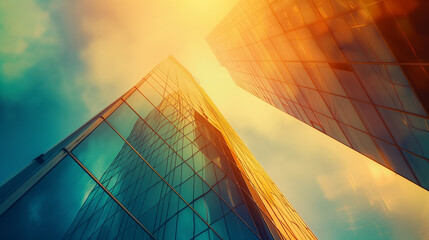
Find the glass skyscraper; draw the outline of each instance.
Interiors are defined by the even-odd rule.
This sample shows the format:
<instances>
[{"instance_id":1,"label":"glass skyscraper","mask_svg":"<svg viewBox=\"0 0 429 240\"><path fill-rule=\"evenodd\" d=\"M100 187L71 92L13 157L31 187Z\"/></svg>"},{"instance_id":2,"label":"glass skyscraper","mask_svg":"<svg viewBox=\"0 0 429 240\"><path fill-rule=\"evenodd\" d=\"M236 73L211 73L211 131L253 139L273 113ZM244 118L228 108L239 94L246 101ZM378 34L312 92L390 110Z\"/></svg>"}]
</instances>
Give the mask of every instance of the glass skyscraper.
<instances>
[{"instance_id":1,"label":"glass skyscraper","mask_svg":"<svg viewBox=\"0 0 429 240\"><path fill-rule=\"evenodd\" d=\"M208 36L207 40L221 64L227 69L237 85L277 108L350 147L424 188L429 190L429 46L429 1L423 0L402 1L398 0L242 0L234 8Z\"/></svg>"},{"instance_id":2,"label":"glass skyscraper","mask_svg":"<svg viewBox=\"0 0 429 240\"><path fill-rule=\"evenodd\" d=\"M317 239L265 172L189 72L173 58L169 57L155 68L134 87L79 129L44 154L35 159L30 165L0 188L0 230L2 239L222 239Z\"/></svg>"}]
</instances>

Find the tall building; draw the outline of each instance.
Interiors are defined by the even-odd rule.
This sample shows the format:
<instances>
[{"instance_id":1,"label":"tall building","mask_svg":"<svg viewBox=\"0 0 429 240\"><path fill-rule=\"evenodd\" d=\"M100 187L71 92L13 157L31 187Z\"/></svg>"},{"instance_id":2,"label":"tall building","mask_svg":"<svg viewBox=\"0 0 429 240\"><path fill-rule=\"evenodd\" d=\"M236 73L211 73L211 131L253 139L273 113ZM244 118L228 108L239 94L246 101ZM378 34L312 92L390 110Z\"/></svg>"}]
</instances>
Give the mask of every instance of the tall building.
<instances>
[{"instance_id":1,"label":"tall building","mask_svg":"<svg viewBox=\"0 0 429 240\"><path fill-rule=\"evenodd\" d=\"M398 0L241 0L209 35L207 40L221 64L227 69L237 85L266 102L350 147L424 188L429 189L429 48L427 44L429 40L429 1L423 0L402 1Z\"/></svg>"},{"instance_id":2,"label":"tall building","mask_svg":"<svg viewBox=\"0 0 429 240\"><path fill-rule=\"evenodd\" d=\"M29 166L0 188L0 231L2 239L220 239L317 239L265 172L189 72L173 58L169 57L155 68L134 87L79 129L47 152L34 160Z\"/></svg>"}]
</instances>

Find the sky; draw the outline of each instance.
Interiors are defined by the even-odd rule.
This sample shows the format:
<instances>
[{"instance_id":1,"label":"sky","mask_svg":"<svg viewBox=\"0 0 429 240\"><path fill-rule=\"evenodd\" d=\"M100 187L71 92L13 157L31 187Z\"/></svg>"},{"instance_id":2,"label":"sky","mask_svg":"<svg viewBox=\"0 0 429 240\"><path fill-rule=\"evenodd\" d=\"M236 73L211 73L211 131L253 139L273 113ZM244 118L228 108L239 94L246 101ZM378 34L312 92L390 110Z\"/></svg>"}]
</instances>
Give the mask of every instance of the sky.
<instances>
[{"instance_id":1,"label":"sky","mask_svg":"<svg viewBox=\"0 0 429 240\"><path fill-rule=\"evenodd\" d=\"M226 70L221 67L205 41L205 37L238 1L234 0L131 0L127 1L109 0L77 0L73 1L57 0L1 0L0 5L0 115L0 184L6 181L36 157L47 150L76 129L131 87L162 60L171 54L191 72L268 173L319 239L429 239L429 193L360 154L262 101L236 86Z\"/></svg>"}]
</instances>

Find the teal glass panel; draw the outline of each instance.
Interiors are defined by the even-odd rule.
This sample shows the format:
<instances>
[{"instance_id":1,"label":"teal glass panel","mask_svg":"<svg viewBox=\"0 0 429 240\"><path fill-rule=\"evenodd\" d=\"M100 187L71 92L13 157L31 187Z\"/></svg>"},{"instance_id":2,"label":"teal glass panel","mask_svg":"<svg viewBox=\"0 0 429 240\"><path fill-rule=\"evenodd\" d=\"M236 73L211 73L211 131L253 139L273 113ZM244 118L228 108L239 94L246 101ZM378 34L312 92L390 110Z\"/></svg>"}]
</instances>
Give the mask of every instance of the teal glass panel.
<instances>
[{"instance_id":1,"label":"teal glass panel","mask_svg":"<svg viewBox=\"0 0 429 240\"><path fill-rule=\"evenodd\" d=\"M427 189L429 188L429 177L427 173L429 172L429 161L425 159L421 158L417 156L404 151L402 151L404 155L409 163L417 178L422 186Z\"/></svg>"},{"instance_id":2,"label":"teal glass panel","mask_svg":"<svg viewBox=\"0 0 429 240\"><path fill-rule=\"evenodd\" d=\"M429 158L429 148L425 147L429 144L429 132L426 126L426 119L382 108L378 108L379 112L386 123L397 143L400 147L421 156Z\"/></svg>"},{"instance_id":3,"label":"teal glass panel","mask_svg":"<svg viewBox=\"0 0 429 240\"><path fill-rule=\"evenodd\" d=\"M399 149L393 145L378 139L375 139L376 144L378 145L380 150L388 161L390 165L392 170L405 177L411 181L417 183L416 179L413 174L409 166L405 160Z\"/></svg>"},{"instance_id":4,"label":"teal glass panel","mask_svg":"<svg viewBox=\"0 0 429 240\"><path fill-rule=\"evenodd\" d=\"M72 158L66 157L34 186L19 200L0 217L0 230L3 239L57 239L74 237L78 238L82 237L87 238L92 234L104 233L106 237L114 238L125 233L126 228L119 229L120 224L113 230L106 223L102 217L101 211L96 212L97 214L90 216L84 224L76 224L81 219L82 215L89 207L90 203L93 203L92 208L101 209L108 211L110 207L116 207L116 213L121 215L124 219L128 219L128 230L137 233L145 239L148 239L148 236L141 227L114 202ZM95 195L104 201L93 201ZM86 228L85 232L82 231Z\"/></svg>"},{"instance_id":5,"label":"teal glass panel","mask_svg":"<svg viewBox=\"0 0 429 240\"><path fill-rule=\"evenodd\" d=\"M226 224L230 237L230 239L259 239L251 229L247 226L238 218L237 214L231 211L224 217L225 219Z\"/></svg>"},{"instance_id":6,"label":"teal glass panel","mask_svg":"<svg viewBox=\"0 0 429 240\"><path fill-rule=\"evenodd\" d=\"M423 115L427 115L422 107L420 102L411 87L407 86L397 85L395 83L394 87L400 101L406 111L409 112L418 114Z\"/></svg>"},{"instance_id":7,"label":"teal glass panel","mask_svg":"<svg viewBox=\"0 0 429 240\"><path fill-rule=\"evenodd\" d=\"M119 132L122 136L122 137L126 139L129 137L132 130L137 121L138 117L128 106L126 103L122 103L107 119L107 120L111 125L115 125L115 130Z\"/></svg>"},{"instance_id":8,"label":"teal glass panel","mask_svg":"<svg viewBox=\"0 0 429 240\"><path fill-rule=\"evenodd\" d=\"M59 239L64 235L87 197L86 193L92 190L96 183L88 176L83 171L70 157L66 157L52 170L45 176L0 217L0 232L2 232L2 238L7 239Z\"/></svg>"},{"instance_id":9,"label":"teal glass panel","mask_svg":"<svg viewBox=\"0 0 429 240\"><path fill-rule=\"evenodd\" d=\"M88 198L83 205L76 217L72 225L69 229L64 238L67 239L152 239L153 237L144 229L120 206L100 187L97 185L89 194Z\"/></svg>"},{"instance_id":10,"label":"teal glass panel","mask_svg":"<svg viewBox=\"0 0 429 240\"><path fill-rule=\"evenodd\" d=\"M389 143L393 143L393 140L385 125L380 116L377 112L375 107L373 105L357 101L353 101L354 106L356 107L356 111L358 112L362 119L365 123L370 133L375 136L389 142Z\"/></svg>"},{"instance_id":11,"label":"teal glass panel","mask_svg":"<svg viewBox=\"0 0 429 240\"><path fill-rule=\"evenodd\" d=\"M103 122L85 139L72 151L72 154L79 159L82 163L96 178L100 178L105 172L115 158L118 154L124 144L123 140L109 127L107 123Z\"/></svg>"}]
</instances>

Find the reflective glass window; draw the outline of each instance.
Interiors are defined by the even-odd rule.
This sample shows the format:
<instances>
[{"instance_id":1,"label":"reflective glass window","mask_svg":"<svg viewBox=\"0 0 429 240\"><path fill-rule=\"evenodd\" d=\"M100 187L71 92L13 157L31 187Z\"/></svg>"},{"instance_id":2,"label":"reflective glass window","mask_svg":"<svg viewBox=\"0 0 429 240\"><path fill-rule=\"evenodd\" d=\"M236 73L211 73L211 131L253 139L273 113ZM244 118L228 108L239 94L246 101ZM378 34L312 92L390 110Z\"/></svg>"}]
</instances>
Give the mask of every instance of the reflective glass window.
<instances>
[{"instance_id":1,"label":"reflective glass window","mask_svg":"<svg viewBox=\"0 0 429 240\"><path fill-rule=\"evenodd\" d=\"M396 95L396 93L389 79L386 69L381 65L370 65L361 64L357 65L352 65L355 71L362 83L368 94L374 103L379 105L397 109L402 109L399 100Z\"/></svg>"},{"instance_id":2,"label":"reflective glass window","mask_svg":"<svg viewBox=\"0 0 429 240\"><path fill-rule=\"evenodd\" d=\"M353 101L353 104L356 108L356 110L363 121L365 122L368 129L371 134L375 136L391 143L393 143L393 140L385 125L380 116L373 105L357 101Z\"/></svg>"},{"instance_id":3,"label":"reflective glass window","mask_svg":"<svg viewBox=\"0 0 429 240\"><path fill-rule=\"evenodd\" d=\"M426 147L429 143L429 131L422 129L414 127L417 126L425 126L426 119L408 115L404 113L399 112L385 109L379 107L378 109L391 132L397 143L400 147L417 154L422 156L429 157L429 149Z\"/></svg>"},{"instance_id":4,"label":"reflective glass window","mask_svg":"<svg viewBox=\"0 0 429 240\"><path fill-rule=\"evenodd\" d=\"M155 107L139 92L137 91L133 93L126 101L140 116L141 118L145 119L150 113L150 112L154 111Z\"/></svg>"},{"instance_id":5,"label":"reflective glass window","mask_svg":"<svg viewBox=\"0 0 429 240\"><path fill-rule=\"evenodd\" d=\"M119 132L122 136L123 138L127 139L131 134L132 130L136 127L137 127L137 121L138 117L134 112L126 103L122 103L107 119L107 120L110 124L115 126L115 130Z\"/></svg>"},{"instance_id":6,"label":"reflective glass window","mask_svg":"<svg viewBox=\"0 0 429 240\"><path fill-rule=\"evenodd\" d=\"M416 175L421 185L425 188L429 188L429 175L427 174L429 171L429 161L426 159L421 158L417 156L404 151L402 151L410 165L412 169Z\"/></svg>"},{"instance_id":7,"label":"reflective glass window","mask_svg":"<svg viewBox=\"0 0 429 240\"><path fill-rule=\"evenodd\" d=\"M414 182L416 182L416 180L409 166L406 162L403 155L401 153L399 149L395 146L381 140L375 139L376 142L379 147L380 151L385 157L385 158L389 163L391 167L391 169L401 175Z\"/></svg>"},{"instance_id":8,"label":"reflective glass window","mask_svg":"<svg viewBox=\"0 0 429 240\"><path fill-rule=\"evenodd\" d=\"M341 127L350 141L354 149L371 158L383 165L386 166L385 160L383 158L373 140L368 134L342 124L341 123Z\"/></svg>"},{"instance_id":9,"label":"reflective glass window","mask_svg":"<svg viewBox=\"0 0 429 240\"><path fill-rule=\"evenodd\" d=\"M142 93L154 106L158 106L162 101L163 100L163 96L147 81L141 85L139 89Z\"/></svg>"},{"instance_id":10,"label":"reflective glass window","mask_svg":"<svg viewBox=\"0 0 429 240\"><path fill-rule=\"evenodd\" d=\"M4 213L0 216L0 230L3 239L61 239L69 229L89 195L93 191L96 184L71 157L66 157L45 176L37 183Z\"/></svg>"},{"instance_id":11,"label":"reflective glass window","mask_svg":"<svg viewBox=\"0 0 429 240\"><path fill-rule=\"evenodd\" d=\"M330 109L333 114L335 119L342 122L359 129L363 131L367 131L355 109L350 100L346 98L328 94L324 93L322 93L323 98L324 96L325 101L330 108Z\"/></svg>"},{"instance_id":12,"label":"reflective glass window","mask_svg":"<svg viewBox=\"0 0 429 240\"><path fill-rule=\"evenodd\" d=\"M338 124L334 119L326 117L326 116L316 113L319 120L323 127L324 131L327 134L332 137L346 145L350 147L350 143L349 142L342 131ZM316 124L315 126L317 128L318 128Z\"/></svg>"},{"instance_id":13,"label":"reflective glass window","mask_svg":"<svg viewBox=\"0 0 429 240\"><path fill-rule=\"evenodd\" d=\"M96 178L100 178L110 166L112 162L116 157L124 145L123 141L120 137L107 123L103 122L85 139L72 151L72 154L79 159L82 163Z\"/></svg>"}]
</instances>

